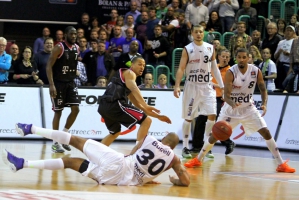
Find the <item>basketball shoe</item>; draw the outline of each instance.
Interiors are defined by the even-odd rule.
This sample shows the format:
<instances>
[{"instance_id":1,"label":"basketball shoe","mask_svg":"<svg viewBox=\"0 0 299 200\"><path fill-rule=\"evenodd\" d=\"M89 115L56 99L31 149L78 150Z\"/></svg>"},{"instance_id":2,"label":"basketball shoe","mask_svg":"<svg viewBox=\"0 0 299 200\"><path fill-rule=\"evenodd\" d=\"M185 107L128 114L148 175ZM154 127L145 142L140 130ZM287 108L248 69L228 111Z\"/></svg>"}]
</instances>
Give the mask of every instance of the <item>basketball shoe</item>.
<instances>
[{"instance_id":1,"label":"basketball shoe","mask_svg":"<svg viewBox=\"0 0 299 200\"><path fill-rule=\"evenodd\" d=\"M7 164L13 172L15 172L23 168L24 160L23 158L19 158L15 156L9 152L5 149L2 152L2 158L5 164Z\"/></svg>"},{"instance_id":2,"label":"basketball shoe","mask_svg":"<svg viewBox=\"0 0 299 200\"><path fill-rule=\"evenodd\" d=\"M197 167L201 166L202 164L202 162L197 159L199 158L196 157L192 159L185 163L184 166L188 168Z\"/></svg>"},{"instance_id":3,"label":"basketball shoe","mask_svg":"<svg viewBox=\"0 0 299 200\"><path fill-rule=\"evenodd\" d=\"M71 151L70 145L64 144L62 144L62 146L65 150L70 151Z\"/></svg>"},{"instance_id":4,"label":"basketball shoe","mask_svg":"<svg viewBox=\"0 0 299 200\"><path fill-rule=\"evenodd\" d=\"M18 134L24 137L25 136L29 134L32 134L31 130L32 124L26 124L18 123L15 125L16 129L16 130Z\"/></svg>"},{"instance_id":5,"label":"basketball shoe","mask_svg":"<svg viewBox=\"0 0 299 200\"><path fill-rule=\"evenodd\" d=\"M232 140L229 144L226 144L226 148L225 155L227 155L233 152L236 145Z\"/></svg>"},{"instance_id":6,"label":"basketball shoe","mask_svg":"<svg viewBox=\"0 0 299 200\"><path fill-rule=\"evenodd\" d=\"M54 142L56 143L52 144L52 152L57 153L62 153L66 152L63 150L58 142Z\"/></svg>"},{"instance_id":7,"label":"basketball shoe","mask_svg":"<svg viewBox=\"0 0 299 200\"><path fill-rule=\"evenodd\" d=\"M276 170L278 172L295 173L293 172L297 171L295 169L290 167L287 163L289 160L286 160L285 162L279 165L278 166Z\"/></svg>"},{"instance_id":8,"label":"basketball shoe","mask_svg":"<svg viewBox=\"0 0 299 200\"><path fill-rule=\"evenodd\" d=\"M192 158L192 156L189 149L185 147L184 147L182 151L182 157L188 159Z\"/></svg>"},{"instance_id":9,"label":"basketball shoe","mask_svg":"<svg viewBox=\"0 0 299 200\"><path fill-rule=\"evenodd\" d=\"M211 158L214 158L214 156L211 150L205 155L205 157L213 159Z\"/></svg>"}]
</instances>

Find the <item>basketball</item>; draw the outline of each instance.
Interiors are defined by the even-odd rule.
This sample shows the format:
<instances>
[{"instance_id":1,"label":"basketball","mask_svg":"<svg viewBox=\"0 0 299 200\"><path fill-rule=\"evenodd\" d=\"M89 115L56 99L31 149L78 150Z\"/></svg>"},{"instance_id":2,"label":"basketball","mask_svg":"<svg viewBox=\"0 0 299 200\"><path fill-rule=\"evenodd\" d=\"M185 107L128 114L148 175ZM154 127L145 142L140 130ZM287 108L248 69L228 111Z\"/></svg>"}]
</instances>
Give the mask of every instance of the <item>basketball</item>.
<instances>
[{"instance_id":1,"label":"basketball","mask_svg":"<svg viewBox=\"0 0 299 200\"><path fill-rule=\"evenodd\" d=\"M225 121L219 121L215 123L212 129L212 133L215 139L222 141L225 141L226 140L231 136L232 132L232 127Z\"/></svg>"}]
</instances>

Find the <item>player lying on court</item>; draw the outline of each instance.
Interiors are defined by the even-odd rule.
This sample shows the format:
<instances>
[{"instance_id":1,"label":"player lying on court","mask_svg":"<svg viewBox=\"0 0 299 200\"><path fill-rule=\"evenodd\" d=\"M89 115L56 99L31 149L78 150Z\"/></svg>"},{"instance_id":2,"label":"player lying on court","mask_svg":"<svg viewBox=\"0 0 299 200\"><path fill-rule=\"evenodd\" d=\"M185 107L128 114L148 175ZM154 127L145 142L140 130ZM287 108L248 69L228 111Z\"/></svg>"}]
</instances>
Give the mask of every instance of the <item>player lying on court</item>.
<instances>
[{"instance_id":1,"label":"player lying on court","mask_svg":"<svg viewBox=\"0 0 299 200\"><path fill-rule=\"evenodd\" d=\"M168 133L160 142L155 138L151 136L147 136L134 147L129 155L125 157L123 153L119 153L103 144L90 139L82 138L62 131L46 129L34 126L31 124L24 124L18 123L15 128L21 136L25 136L29 134L36 134L49 139L52 139L62 144L66 144L71 145L84 153L88 159L64 157L59 159L39 160L31 161L16 157L5 149L2 156L5 163L8 164L13 171L17 171L24 168L30 168L56 170L70 168L96 181L100 184L119 185L142 185L146 183L158 183L151 180L170 168L174 170L178 177L173 176L169 176L170 181L175 185L184 186L188 186L190 183L189 175L178 157L174 154L173 150L180 140L175 133Z\"/></svg>"},{"instance_id":2,"label":"player lying on court","mask_svg":"<svg viewBox=\"0 0 299 200\"><path fill-rule=\"evenodd\" d=\"M248 64L249 54L246 49L237 49L236 56L237 64L231 67L226 73L224 85L224 98L225 102L221 110L217 121L225 121L229 123L233 129L240 123L243 125L246 135L249 136L254 133L259 132L261 136L265 139L268 148L278 164L276 171L281 172L294 173L295 169L288 166L287 161L283 161L275 141L272 137L265 121L263 117L266 113L267 109L267 103L268 97L267 92L261 71L255 65ZM198 156L184 164L188 168L202 165L202 161L206 153L210 151L216 142L217 140L213 134L205 142L203 147ZM263 112L262 116L254 105L253 97L252 98L256 83L258 86L261 94L262 102L261 108Z\"/></svg>"}]
</instances>

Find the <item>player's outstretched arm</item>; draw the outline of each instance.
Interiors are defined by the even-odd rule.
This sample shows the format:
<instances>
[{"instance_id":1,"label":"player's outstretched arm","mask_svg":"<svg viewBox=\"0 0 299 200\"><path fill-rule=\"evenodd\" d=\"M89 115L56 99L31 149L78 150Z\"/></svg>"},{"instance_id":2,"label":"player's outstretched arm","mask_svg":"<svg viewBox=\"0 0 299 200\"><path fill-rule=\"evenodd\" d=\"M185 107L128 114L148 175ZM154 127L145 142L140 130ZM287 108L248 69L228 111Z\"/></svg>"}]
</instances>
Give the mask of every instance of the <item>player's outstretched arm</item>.
<instances>
[{"instance_id":1,"label":"player's outstretched arm","mask_svg":"<svg viewBox=\"0 0 299 200\"><path fill-rule=\"evenodd\" d=\"M186 70L186 65L188 61L188 55L186 49L184 48L182 52L182 55L180 60L180 64L176 74L176 79L174 89L174 96L177 98L179 98L181 89L180 88L180 84L184 74L185 68Z\"/></svg>"},{"instance_id":2,"label":"player's outstretched arm","mask_svg":"<svg viewBox=\"0 0 299 200\"><path fill-rule=\"evenodd\" d=\"M267 110L267 106L268 96L266 87L264 81L263 76L261 71L259 70L257 81L257 84L259 88L261 95L262 103L261 108L263 111L262 116L264 116L265 115Z\"/></svg>"},{"instance_id":3,"label":"player's outstretched arm","mask_svg":"<svg viewBox=\"0 0 299 200\"><path fill-rule=\"evenodd\" d=\"M175 185L182 186L189 186L190 182L190 178L188 173L181 163L180 159L176 156L174 158L174 162L172 167L173 169L176 173L178 177L177 179L175 176L169 176L170 182L171 182Z\"/></svg>"}]
</instances>

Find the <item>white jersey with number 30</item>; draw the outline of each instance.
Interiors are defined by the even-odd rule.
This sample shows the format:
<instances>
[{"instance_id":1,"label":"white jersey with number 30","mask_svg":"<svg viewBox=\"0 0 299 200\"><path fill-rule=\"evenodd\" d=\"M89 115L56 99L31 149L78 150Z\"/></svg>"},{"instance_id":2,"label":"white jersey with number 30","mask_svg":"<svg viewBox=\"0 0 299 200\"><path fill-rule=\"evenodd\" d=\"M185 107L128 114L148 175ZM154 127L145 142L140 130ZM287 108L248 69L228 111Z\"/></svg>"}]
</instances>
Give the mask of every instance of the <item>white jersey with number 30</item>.
<instances>
[{"instance_id":1,"label":"white jersey with number 30","mask_svg":"<svg viewBox=\"0 0 299 200\"><path fill-rule=\"evenodd\" d=\"M213 45L203 42L203 44L199 46L193 42L184 47L186 49L188 56L188 62L186 68L186 81L187 81L200 84L205 83L209 83L211 80L211 60L213 53Z\"/></svg>"},{"instance_id":2,"label":"white jersey with number 30","mask_svg":"<svg viewBox=\"0 0 299 200\"><path fill-rule=\"evenodd\" d=\"M160 142L155 138L151 136L147 136L144 141L142 145L136 152L133 156L133 160L135 161L134 166L134 177L138 182L141 185L150 181L166 170L167 170L174 157L174 153L172 149L168 146L165 145Z\"/></svg>"}]
</instances>

